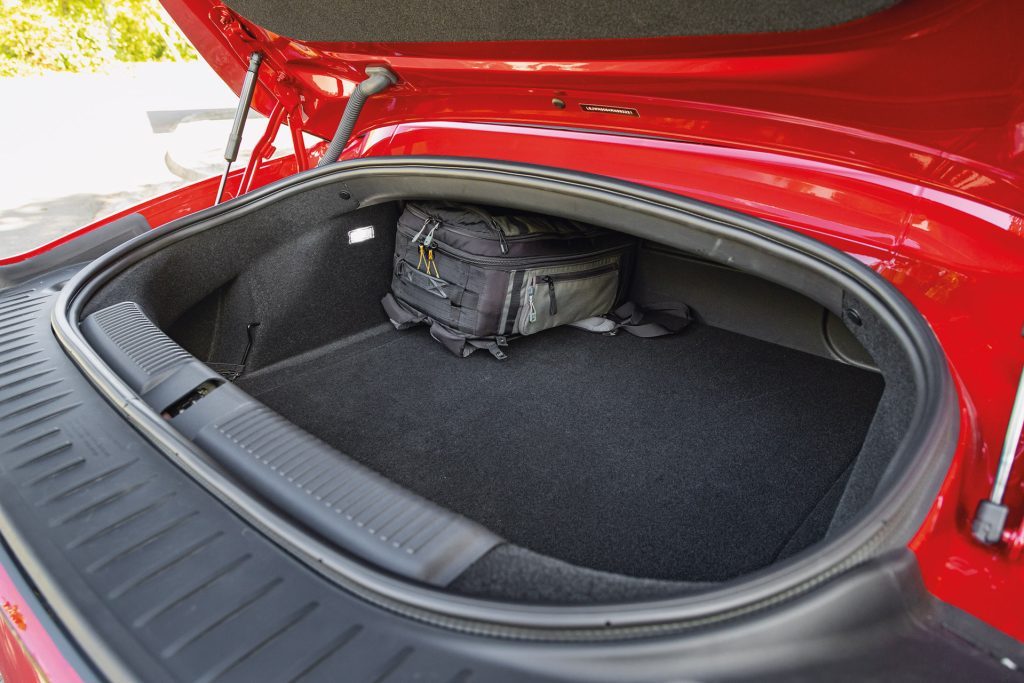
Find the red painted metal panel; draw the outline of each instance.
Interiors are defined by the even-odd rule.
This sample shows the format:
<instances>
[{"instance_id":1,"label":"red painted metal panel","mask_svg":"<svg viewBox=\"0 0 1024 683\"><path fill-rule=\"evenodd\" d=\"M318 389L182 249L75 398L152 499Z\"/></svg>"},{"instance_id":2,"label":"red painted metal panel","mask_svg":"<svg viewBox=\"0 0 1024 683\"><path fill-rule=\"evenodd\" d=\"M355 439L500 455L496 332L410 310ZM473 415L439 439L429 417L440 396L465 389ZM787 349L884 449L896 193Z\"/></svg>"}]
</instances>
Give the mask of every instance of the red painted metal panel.
<instances>
[{"instance_id":1,"label":"red painted metal panel","mask_svg":"<svg viewBox=\"0 0 1024 683\"><path fill-rule=\"evenodd\" d=\"M1019 39L1024 3L1008 0L906 0L890 10L844 26L800 33L640 40L445 44L307 44L266 33L211 0L164 0L167 7L206 58L236 90L253 48L267 52L255 105L266 114L280 100L292 125L328 138L366 64L389 64L403 82L368 101L345 157L422 154L502 159L578 170L620 178L718 204L779 223L848 252L894 283L927 319L946 351L961 397L961 437L954 463L926 522L911 544L931 592L1024 640L1024 567L1001 550L979 546L970 539L970 514L991 483L1024 353L1020 294L1024 289L1024 42ZM135 207L156 226L210 205L217 184L213 178ZM263 163L252 184L258 186L296 171L290 158ZM1007 492L1012 527L1021 523L1024 487L1019 467ZM582 103L634 108L638 117L583 110Z\"/></svg>"},{"instance_id":2,"label":"red painted metal panel","mask_svg":"<svg viewBox=\"0 0 1024 683\"><path fill-rule=\"evenodd\" d=\"M1024 144L1024 45L1017 28L1024 23L1024 4L1014 0L905 0L889 10L837 27L793 33L617 40L527 41L464 43L307 43L272 34L245 21L214 0L163 0L167 8L210 63L237 91L252 49L266 53L255 106L268 114L276 97L299 104L304 129L323 138L331 137L348 97L367 65L387 63L400 77L401 83L368 101L355 133L398 123L420 121L496 122L593 129L780 152L872 170L966 195L1011 210L1020 205ZM584 103L636 108L638 117L583 110Z\"/></svg>"},{"instance_id":3,"label":"red painted metal panel","mask_svg":"<svg viewBox=\"0 0 1024 683\"><path fill-rule=\"evenodd\" d=\"M0 680L16 683L79 683L81 679L61 653L25 600L4 568L0 566L0 605L4 609L0 619Z\"/></svg>"}]
</instances>

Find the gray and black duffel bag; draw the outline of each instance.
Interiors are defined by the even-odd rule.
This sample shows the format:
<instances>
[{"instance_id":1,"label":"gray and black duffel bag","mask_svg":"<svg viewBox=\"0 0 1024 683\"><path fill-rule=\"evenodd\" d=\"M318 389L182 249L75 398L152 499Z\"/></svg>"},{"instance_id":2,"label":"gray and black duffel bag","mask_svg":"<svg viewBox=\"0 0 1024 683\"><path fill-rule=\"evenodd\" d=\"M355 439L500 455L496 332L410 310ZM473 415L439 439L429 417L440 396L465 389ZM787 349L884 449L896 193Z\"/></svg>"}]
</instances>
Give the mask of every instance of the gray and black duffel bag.
<instances>
[{"instance_id":1,"label":"gray and black duffel bag","mask_svg":"<svg viewBox=\"0 0 1024 683\"><path fill-rule=\"evenodd\" d=\"M460 204L426 201L407 204L398 222L391 291L382 302L391 321L399 330L421 323L430 324L430 334L457 356L468 356L477 349L486 349L499 360L506 357L503 349L510 339L567 324L605 333L621 328L641 336L658 336L678 331L691 320L685 304L649 304L642 309L624 302L636 241L629 236L569 220Z\"/></svg>"}]
</instances>

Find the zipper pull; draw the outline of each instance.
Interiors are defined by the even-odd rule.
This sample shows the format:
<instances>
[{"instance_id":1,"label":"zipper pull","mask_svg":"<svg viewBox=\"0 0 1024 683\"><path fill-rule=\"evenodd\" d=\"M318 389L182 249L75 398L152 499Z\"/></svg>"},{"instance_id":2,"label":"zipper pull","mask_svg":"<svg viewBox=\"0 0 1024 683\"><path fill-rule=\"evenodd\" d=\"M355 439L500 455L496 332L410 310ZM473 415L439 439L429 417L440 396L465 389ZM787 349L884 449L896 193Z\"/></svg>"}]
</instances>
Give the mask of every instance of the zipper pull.
<instances>
[{"instance_id":1,"label":"zipper pull","mask_svg":"<svg viewBox=\"0 0 1024 683\"><path fill-rule=\"evenodd\" d=\"M425 218L423 224L420 229L414 236L411 240L410 244L416 244L420 238L423 234L431 220L430 218Z\"/></svg>"},{"instance_id":2,"label":"zipper pull","mask_svg":"<svg viewBox=\"0 0 1024 683\"><path fill-rule=\"evenodd\" d=\"M548 287L550 304L549 309L549 314L553 316L557 314L557 305L554 280L551 276L544 276L541 280L547 283Z\"/></svg>"},{"instance_id":3,"label":"zipper pull","mask_svg":"<svg viewBox=\"0 0 1024 683\"><path fill-rule=\"evenodd\" d=\"M537 319L537 314L534 302L535 287L533 283L527 288L528 304L528 323L535 323Z\"/></svg>"},{"instance_id":4,"label":"zipper pull","mask_svg":"<svg viewBox=\"0 0 1024 683\"><path fill-rule=\"evenodd\" d=\"M505 235L492 216L478 209L474 209L470 207L466 207L479 218L486 225L493 231L497 233L497 235L502 255L507 255L511 251Z\"/></svg>"},{"instance_id":5,"label":"zipper pull","mask_svg":"<svg viewBox=\"0 0 1024 683\"><path fill-rule=\"evenodd\" d=\"M440 221L433 219L433 225L429 232L423 241L424 246L430 248L434 241L434 234L437 229L440 225Z\"/></svg>"},{"instance_id":6,"label":"zipper pull","mask_svg":"<svg viewBox=\"0 0 1024 683\"><path fill-rule=\"evenodd\" d=\"M493 217L481 214L485 222L497 235L502 255L507 255L510 249L508 242L504 233L500 226L496 223Z\"/></svg>"},{"instance_id":7,"label":"zipper pull","mask_svg":"<svg viewBox=\"0 0 1024 683\"><path fill-rule=\"evenodd\" d=\"M424 246L421 244L419 247L419 258L417 266L417 270L420 270L423 266L425 262Z\"/></svg>"}]
</instances>

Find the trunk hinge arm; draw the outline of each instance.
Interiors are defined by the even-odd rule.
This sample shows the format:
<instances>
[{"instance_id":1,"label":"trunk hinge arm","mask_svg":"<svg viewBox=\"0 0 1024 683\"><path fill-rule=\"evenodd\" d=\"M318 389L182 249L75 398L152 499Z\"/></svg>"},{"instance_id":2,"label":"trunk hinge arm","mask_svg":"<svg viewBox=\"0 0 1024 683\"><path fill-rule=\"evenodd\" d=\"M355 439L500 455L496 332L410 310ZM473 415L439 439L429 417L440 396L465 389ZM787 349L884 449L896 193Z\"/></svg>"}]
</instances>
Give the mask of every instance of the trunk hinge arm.
<instances>
[{"instance_id":1,"label":"trunk hinge arm","mask_svg":"<svg viewBox=\"0 0 1024 683\"><path fill-rule=\"evenodd\" d=\"M296 164L296 171L301 172L309 169L309 158L303 137L301 100L298 95L279 82L276 94L277 100L270 114L265 131L254 148L239 185L239 195L251 190L257 170L264 161L272 156L275 150L273 142L281 126L287 121L290 132Z\"/></svg>"},{"instance_id":2,"label":"trunk hinge arm","mask_svg":"<svg viewBox=\"0 0 1024 683\"><path fill-rule=\"evenodd\" d=\"M296 163L297 171L301 172L309 169L309 156L304 142L301 114L301 105L297 103L288 116L288 120Z\"/></svg>"},{"instance_id":3,"label":"trunk hinge arm","mask_svg":"<svg viewBox=\"0 0 1024 683\"><path fill-rule=\"evenodd\" d=\"M269 158L275 150L272 144L287 113L285 106L278 100L270 113L265 131L254 147L239 184L239 188L236 197L250 190L257 170L264 159Z\"/></svg>"},{"instance_id":4,"label":"trunk hinge arm","mask_svg":"<svg viewBox=\"0 0 1024 683\"><path fill-rule=\"evenodd\" d=\"M309 169L309 157L302 134L301 99L287 84L279 81L276 85L272 94L276 99L268 118L268 122L262 135L255 145L233 196L237 197L251 190L258 170L263 161L271 157L275 150L273 142L281 126L287 118L296 159L297 171ZM234 122L225 153L226 164L214 204L220 203L223 198L232 164L237 158L244 127L258 77L260 58L259 53L253 53L236 112Z\"/></svg>"}]
</instances>

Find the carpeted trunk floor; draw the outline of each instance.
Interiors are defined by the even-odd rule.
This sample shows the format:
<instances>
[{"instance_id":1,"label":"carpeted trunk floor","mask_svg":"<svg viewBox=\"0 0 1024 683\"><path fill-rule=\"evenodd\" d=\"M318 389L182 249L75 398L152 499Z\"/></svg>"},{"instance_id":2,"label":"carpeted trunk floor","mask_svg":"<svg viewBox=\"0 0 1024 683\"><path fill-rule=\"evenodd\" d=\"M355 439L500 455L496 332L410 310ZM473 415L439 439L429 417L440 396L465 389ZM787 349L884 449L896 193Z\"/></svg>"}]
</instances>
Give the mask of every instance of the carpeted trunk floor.
<instances>
[{"instance_id":1,"label":"carpeted trunk floor","mask_svg":"<svg viewBox=\"0 0 1024 683\"><path fill-rule=\"evenodd\" d=\"M577 565L641 577L694 581L720 581L759 568L794 550L789 540L823 534L884 386L879 375L715 328L696 325L673 337L644 340L623 334L611 338L564 327L515 341L506 362L498 362L482 351L467 359L453 358L421 328L400 332L381 327L242 378L240 386L302 427L398 483L485 525L511 542Z\"/></svg>"}]
</instances>

